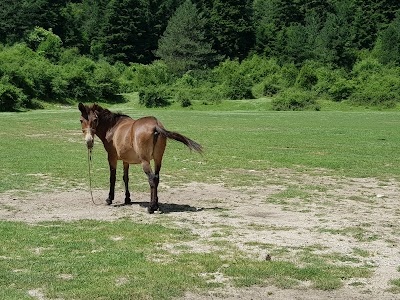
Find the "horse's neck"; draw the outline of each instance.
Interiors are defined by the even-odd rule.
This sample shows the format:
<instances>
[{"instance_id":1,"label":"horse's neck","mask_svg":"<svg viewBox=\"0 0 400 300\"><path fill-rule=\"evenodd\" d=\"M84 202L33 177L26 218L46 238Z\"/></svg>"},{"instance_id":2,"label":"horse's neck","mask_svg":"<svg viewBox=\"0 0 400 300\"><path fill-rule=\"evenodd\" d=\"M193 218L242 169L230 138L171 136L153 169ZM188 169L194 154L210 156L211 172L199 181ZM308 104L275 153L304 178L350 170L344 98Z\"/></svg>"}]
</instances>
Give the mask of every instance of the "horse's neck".
<instances>
[{"instance_id":1,"label":"horse's neck","mask_svg":"<svg viewBox=\"0 0 400 300\"><path fill-rule=\"evenodd\" d=\"M100 139L104 143L106 140L106 136L107 132L116 124L112 124L111 119L106 118L102 118L100 115L99 121L98 128L97 126L96 134Z\"/></svg>"}]
</instances>

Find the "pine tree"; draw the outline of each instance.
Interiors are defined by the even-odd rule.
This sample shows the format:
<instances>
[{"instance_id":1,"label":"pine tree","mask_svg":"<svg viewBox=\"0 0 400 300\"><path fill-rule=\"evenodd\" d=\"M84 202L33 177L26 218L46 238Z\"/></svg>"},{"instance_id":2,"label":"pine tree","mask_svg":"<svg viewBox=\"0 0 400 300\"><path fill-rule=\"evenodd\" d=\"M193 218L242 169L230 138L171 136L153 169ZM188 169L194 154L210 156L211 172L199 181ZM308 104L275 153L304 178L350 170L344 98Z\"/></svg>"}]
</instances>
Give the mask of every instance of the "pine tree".
<instances>
[{"instance_id":1,"label":"pine tree","mask_svg":"<svg viewBox=\"0 0 400 300\"><path fill-rule=\"evenodd\" d=\"M176 11L169 21L166 29L158 44L158 49L155 54L164 61L173 73L182 74L189 70L198 69L202 69L215 63L218 58L205 36L205 20L199 12L196 6L190 0L186 0L182 5L178 7Z\"/></svg>"},{"instance_id":2,"label":"pine tree","mask_svg":"<svg viewBox=\"0 0 400 300\"><path fill-rule=\"evenodd\" d=\"M400 65L400 11L398 11L396 17L389 25L389 26L380 33L379 38L376 44L375 51L377 54L379 61L385 64Z\"/></svg>"},{"instance_id":3,"label":"pine tree","mask_svg":"<svg viewBox=\"0 0 400 300\"><path fill-rule=\"evenodd\" d=\"M145 0L111 0L108 5L106 11L106 21L103 30L103 37L102 42L104 55L112 62L120 61L127 64L131 62L143 62L144 58L143 54L145 45L144 41L146 32L146 17L144 4Z\"/></svg>"},{"instance_id":4,"label":"pine tree","mask_svg":"<svg viewBox=\"0 0 400 300\"><path fill-rule=\"evenodd\" d=\"M353 5L352 0L343 0L335 4L335 13L328 13L326 20L317 37L315 42L316 46L314 53L318 60L322 62L343 67L351 67L355 60L354 49L352 46L351 26L353 18Z\"/></svg>"},{"instance_id":5,"label":"pine tree","mask_svg":"<svg viewBox=\"0 0 400 300\"><path fill-rule=\"evenodd\" d=\"M210 13L211 33L214 40L214 47L219 54L224 55L232 59L237 58L242 59L246 57L251 49L254 47L255 37L252 21L253 17L253 1L249 0L214 0Z\"/></svg>"}]
</instances>

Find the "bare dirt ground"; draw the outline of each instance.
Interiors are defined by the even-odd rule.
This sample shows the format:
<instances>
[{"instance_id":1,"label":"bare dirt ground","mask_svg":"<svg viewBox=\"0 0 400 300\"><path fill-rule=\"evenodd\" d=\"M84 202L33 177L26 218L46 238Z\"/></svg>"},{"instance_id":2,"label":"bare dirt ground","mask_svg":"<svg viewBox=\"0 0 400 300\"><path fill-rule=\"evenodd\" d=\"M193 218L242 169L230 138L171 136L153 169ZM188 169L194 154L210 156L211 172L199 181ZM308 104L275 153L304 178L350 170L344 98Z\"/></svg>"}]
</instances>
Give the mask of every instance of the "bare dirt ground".
<instances>
[{"instance_id":1,"label":"bare dirt ground","mask_svg":"<svg viewBox=\"0 0 400 300\"><path fill-rule=\"evenodd\" d=\"M275 169L264 172L240 171L260 180L262 186L226 187L221 184L192 183L175 188L162 185L159 195L163 214L148 215L145 208L150 194L131 191L134 204L130 206L122 205L124 197L122 190L117 193L115 202L111 207L103 204L108 191L94 190L95 201L102 205L94 205L87 190L78 190L20 196L15 193L0 194L0 219L33 223L56 220L69 221L85 219L112 220L128 217L135 221L148 223L156 222L170 226L189 228L200 236L198 244L186 245L196 251L212 251L213 244L206 242L218 239L229 241L251 257L262 260L275 249L286 248L292 253L307 247L317 247L321 253L338 253L344 256L357 256L355 252L363 253L353 265L370 265L374 272L372 277L346 281L341 289L330 291L315 290L306 284L293 289L282 289L272 286L254 287L243 289L234 288L226 281L226 287L201 294L192 291L187 293L183 299L388 299L400 299L400 295L388 290L392 287L390 280L400 278L400 219L400 184L395 181L381 181L369 178L342 178L331 176L322 170L307 174L286 169ZM271 255L272 260L279 259Z\"/></svg>"}]
</instances>

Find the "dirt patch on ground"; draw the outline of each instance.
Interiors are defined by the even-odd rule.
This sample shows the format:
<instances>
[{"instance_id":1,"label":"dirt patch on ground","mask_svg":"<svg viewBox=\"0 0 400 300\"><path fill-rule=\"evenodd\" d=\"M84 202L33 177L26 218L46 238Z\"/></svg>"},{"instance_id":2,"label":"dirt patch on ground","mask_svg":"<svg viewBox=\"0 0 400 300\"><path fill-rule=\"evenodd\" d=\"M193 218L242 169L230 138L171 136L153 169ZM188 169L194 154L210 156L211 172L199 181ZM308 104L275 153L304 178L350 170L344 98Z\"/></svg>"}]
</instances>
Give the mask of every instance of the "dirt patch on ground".
<instances>
[{"instance_id":1,"label":"dirt patch on ground","mask_svg":"<svg viewBox=\"0 0 400 300\"><path fill-rule=\"evenodd\" d=\"M369 264L374 272L373 277L345 282L343 287L337 290L326 292L313 289L305 285L294 289L279 289L273 286L242 289L230 287L228 282L225 288L211 291L204 295L189 292L183 299L400 299L399 295L388 291L391 287L390 280L400 278L400 254L399 250L400 238L400 209L397 202L400 197L400 187L397 181L381 181L369 178L339 178L316 171L311 175L286 169L275 169L267 172L243 171L263 182L262 186L257 188L253 186L229 188L219 184L192 183L178 188L161 187L160 196L162 214L148 215L146 210L149 193L132 193L133 205L127 206L122 205L124 197L122 190L117 193L115 204L107 207L102 199L107 195L107 191L99 190L94 191L94 197L99 206L92 203L88 192L80 190L18 196L14 193L0 194L0 219L33 223L54 220L70 221L86 219L111 220L128 217L137 222L156 222L173 226L188 228L200 236L200 241L225 240L235 245L250 257L264 261L273 249L286 247L295 254L297 249L308 247L317 247L321 253L338 253L344 256L356 256L355 252L360 253L356 264ZM192 247L194 251L213 251L211 244L206 242L187 246Z\"/></svg>"}]
</instances>

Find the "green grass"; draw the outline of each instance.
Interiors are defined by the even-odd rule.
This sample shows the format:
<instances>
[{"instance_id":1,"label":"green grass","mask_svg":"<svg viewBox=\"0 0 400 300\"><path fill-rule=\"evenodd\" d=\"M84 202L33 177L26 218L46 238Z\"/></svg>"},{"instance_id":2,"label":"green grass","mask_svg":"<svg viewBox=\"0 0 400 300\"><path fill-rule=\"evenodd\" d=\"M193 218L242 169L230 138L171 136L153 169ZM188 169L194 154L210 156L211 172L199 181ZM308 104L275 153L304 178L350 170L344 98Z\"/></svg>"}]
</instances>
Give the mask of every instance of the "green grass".
<instances>
[{"instance_id":1,"label":"green grass","mask_svg":"<svg viewBox=\"0 0 400 300\"><path fill-rule=\"evenodd\" d=\"M209 110L159 109L149 110L137 107L134 103L121 104L110 108L128 113L135 118L146 115L155 115L163 122L167 129L181 132L202 144L206 150L204 156L192 153L179 143L170 142L167 148L161 173L161 180L171 185L177 185L189 181L222 182L233 185L256 184L259 181L240 170L254 170L263 172L272 168L286 167L301 170L324 168L337 175L355 177L400 178L400 157L394 154L400 147L400 137L398 112L362 111L339 112L335 111L307 112L285 112L230 110ZM65 189L87 186L87 152L80 132L78 108L63 109L0 114L0 155L2 179L0 186L0 192L11 190L44 190ZM105 151L97 138L94 150L94 186L106 188L108 184L108 168ZM148 190L147 181L139 166L132 166L132 189ZM120 165L118 181L121 185L122 169ZM238 103L231 100L233 108Z\"/></svg>"},{"instance_id":2,"label":"green grass","mask_svg":"<svg viewBox=\"0 0 400 300\"><path fill-rule=\"evenodd\" d=\"M182 292L192 286L204 287L208 284L202 281L197 274L204 266L199 266L196 262L176 263L172 260L168 263L161 263L148 259L153 255L163 253L159 244L188 239L188 232L168 229L159 225L145 225L135 224L129 221L119 221L114 223L87 221L69 223L43 223L35 226L18 223L0 222L0 287L0 299L27 299L28 290L43 289L47 298L80 299L149 299L169 299L174 296L181 296Z\"/></svg>"},{"instance_id":3,"label":"green grass","mask_svg":"<svg viewBox=\"0 0 400 300\"><path fill-rule=\"evenodd\" d=\"M210 281L200 274L213 274L219 272L236 287L272 284L287 288L296 285L301 281L310 281L315 288L326 290L334 289L342 286L342 279L369 277L371 272L365 268L336 266L321 259L309 260L314 255L308 251L304 253L306 266L298 267L294 262L251 260L235 249L230 244L222 245L221 251L206 253L191 253L189 248L180 247L179 242L199 239L187 230L170 229L160 225L136 224L126 219L114 222L87 221L71 222L47 222L34 225L12 222L0 222L0 299L29 299L28 292L32 290L40 290L49 299L166 299L182 296L186 290L220 287L221 283ZM165 244L176 244L181 253L177 254L170 253L161 246ZM231 259L223 258L229 251L233 254Z\"/></svg>"},{"instance_id":4,"label":"green grass","mask_svg":"<svg viewBox=\"0 0 400 300\"><path fill-rule=\"evenodd\" d=\"M0 222L0 299L31 299L28 290L41 291L49 299L169 299L182 296L187 290L216 288L223 284L212 280L213 274L220 273L234 286L273 285L283 288L295 287L305 281L310 282L312 287L327 290L339 288L344 280L371 276L371 270L366 267L343 266L342 262L359 263L370 254L355 247L353 255L332 254L318 255L307 249L290 249L267 244L261 246L271 252L273 261L263 261L248 258L247 254L240 252L233 243L223 239L230 234L229 228L221 228L209 243L221 249L208 253L192 253L184 241L202 243L201 239L188 231L173 229L162 225L136 224L128 219L112 222L83 221L77 222L51 222L32 225L13 222ZM179 143L170 142L167 148L160 180L171 187L193 181L240 186L265 185L273 179L267 175L274 168L286 168L317 175L321 169L331 175L347 177L376 177L380 179L400 179L400 158L395 154L400 145L399 119L397 111L375 111L346 109L342 111L298 112L269 112L270 100L254 101L225 101L217 105L205 105L196 102L192 109L184 109L175 105L167 109L143 109L134 102L110 106L113 111L122 111L134 117L153 115L159 118L168 129L180 132L201 143L206 150L203 156L192 153ZM80 129L78 108L54 107L49 110L0 114L0 192L25 193L80 189L88 188L87 152ZM95 188L108 188L108 168L105 151L97 138L93 154L93 184ZM270 201L276 202L294 199L306 200L319 186L289 186L286 190L271 197ZM323 232L353 237L357 241L373 241L377 239L365 226L336 229L319 229ZM147 178L138 166L131 166L131 191L148 191ZM122 189L122 167L120 163L118 173L118 188ZM169 253L162 244L170 244L178 253ZM226 211L217 211L227 218L231 215ZM300 254L292 261L293 251ZM266 230L262 227L254 226L254 230ZM12 209L4 203L2 209ZM269 228L271 230L285 230L285 228ZM316 192L327 192L321 188Z\"/></svg>"}]
</instances>

